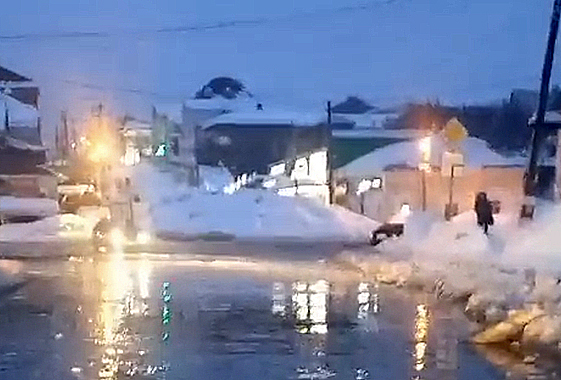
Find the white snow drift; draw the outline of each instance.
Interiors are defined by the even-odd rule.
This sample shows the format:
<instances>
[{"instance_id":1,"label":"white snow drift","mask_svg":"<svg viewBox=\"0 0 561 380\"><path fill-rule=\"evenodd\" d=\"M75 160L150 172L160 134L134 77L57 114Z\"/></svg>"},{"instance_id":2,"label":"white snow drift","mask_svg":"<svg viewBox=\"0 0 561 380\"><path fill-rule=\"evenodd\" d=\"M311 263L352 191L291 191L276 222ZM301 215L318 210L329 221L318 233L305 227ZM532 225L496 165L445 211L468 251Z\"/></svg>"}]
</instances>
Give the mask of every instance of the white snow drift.
<instances>
[{"instance_id":1,"label":"white snow drift","mask_svg":"<svg viewBox=\"0 0 561 380\"><path fill-rule=\"evenodd\" d=\"M144 199L148 201L154 226L161 233L175 233L189 235L212 233L220 233L233 235L237 238L256 239L278 238L316 240L353 241L365 242L369 232L379 224L339 207L327 207L311 199L296 197L282 197L268 191L246 189L228 195L215 190L224 186L225 176L212 169L202 169L211 174L203 178L204 186L200 189L191 188L174 181L173 172L163 172L150 165L142 165L135 168L133 183Z\"/></svg>"}]
</instances>

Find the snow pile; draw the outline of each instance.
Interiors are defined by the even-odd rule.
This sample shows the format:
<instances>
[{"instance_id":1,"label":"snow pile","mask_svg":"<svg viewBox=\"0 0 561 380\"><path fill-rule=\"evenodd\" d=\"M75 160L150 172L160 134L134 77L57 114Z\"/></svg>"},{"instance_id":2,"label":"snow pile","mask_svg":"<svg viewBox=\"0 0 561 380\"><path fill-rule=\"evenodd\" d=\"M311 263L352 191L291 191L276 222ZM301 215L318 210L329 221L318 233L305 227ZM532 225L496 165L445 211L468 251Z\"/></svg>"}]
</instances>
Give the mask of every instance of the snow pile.
<instances>
[{"instance_id":1,"label":"snow pile","mask_svg":"<svg viewBox=\"0 0 561 380\"><path fill-rule=\"evenodd\" d=\"M221 167L199 166L199 174L201 179L202 185L207 191L212 192L223 192L224 188L232 184L234 180L227 168Z\"/></svg>"},{"instance_id":2,"label":"snow pile","mask_svg":"<svg viewBox=\"0 0 561 380\"><path fill-rule=\"evenodd\" d=\"M150 165L141 165L135 168L133 184L149 204L154 227L160 234L171 233L195 236L211 233L233 235L238 238L261 239L277 238L315 240L354 241L366 242L368 233L379 224L369 219L358 215L339 207L326 207L312 199L296 197L282 197L264 190L245 189L232 194L207 190L209 186L199 189L192 188L174 181L173 172L163 172Z\"/></svg>"},{"instance_id":3,"label":"snow pile","mask_svg":"<svg viewBox=\"0 0 561 380\"><path fill-rule=\"evenodd\" d=\"M514 339L529 343L558 344L561 340L561 239L558 235L561 227L561 207L549 205L546 209L538 208L535 220L529 224L520 224L516 215L497 215L489 236L485 236L476 224L475 213L469 212L459 215L450 222L445 222L430 214L414 213L406 221L404 238L394 241L390 240L381 244L382 255L371 255L360 258L348 258L364 272L373 276L382 282L411 287L433 293L437 296L464 302L466 314L481 324L484 330L473 338L476 343L489 343L502 342Z\"/></svg>"},{"instance_id":4,"label":"snow pile","mask_svg":"<svg viewBox=\"0 0 561 380\"><path fill-rule=\"evenodd\" d=\"M93 228L92 221L73 214L63 214L49 217L35 222L29 223L8 224L0 225L0 241L5 242L41 242L56 241L68 239L89 239Z\"/></svg>"},{"instance_id":5,"label":"snow pile","mask_svg":"<svg viewBox=\"0 0 561 380\"><path fill-rule=\"evenodd\" d=\"M391 261L391 255L362 257L357 257L347 252L342 258L353 263L364 276L372 278L377 282L415 289L430 293L436 297L450 300L464 306L466 315L479 325L479 332L473 337L474 343L483 344L509 342L514 340L526 343L557 344L561 343L561 286L556 279L545 275L536 277L535 282L527 280L525 271L518 269L508 269L492 262L476 260L446 260L441 257L437 260L420 260L415 255L407 260Z\"/></svg>"},{"instance_id":6,"label":"snow pile","mask_svg":"<svg viewBox=\"0 0 561 380\"><path fill-rule=\"evenodd\" d=\"M58 214L58 205L56 201L48 198L18 198L11 196L2 196L0 199L0 213L13 215L48 216L52 216Z\"/></svg>"},{"instance_id":7,"label":"snow pile","mask_svg":"<svg viewBox=\"0 0 561 380\"><path fill-rule=\"evenodd\" d=\"M413 168L417 168L421 162L422 155L420 149L420 142L418 140L395 143L376 150L351 162L337 171L341 174L348 176L364 176L382 172L387 166L394 165L403 165ZM479 168L485 165L524 165L525 159L518 157L505 157L495 152L489 148L486 142L480 139L472 137L468 137L461 144L461 150L465 156L464 162L468 168ZM440 167L442 155L447 149L445 141L441 136L436 135L431 138L431 165Z\"/></svg>"},{"instance_id":8,"label":"snow pile","mask_svg":"<svg viewBox=\"0 0 561 380\"><path fill-rule=\"evenodd\" d=\"M541 269L547 269L561 271L561 205L555 204L549 204L542 207L538 206L534 220L522 226L516 230L512 230L512 235L507 239L508 243L505 250L511 263L518 265L530 264Z\"/></svg>"}]
</instances>

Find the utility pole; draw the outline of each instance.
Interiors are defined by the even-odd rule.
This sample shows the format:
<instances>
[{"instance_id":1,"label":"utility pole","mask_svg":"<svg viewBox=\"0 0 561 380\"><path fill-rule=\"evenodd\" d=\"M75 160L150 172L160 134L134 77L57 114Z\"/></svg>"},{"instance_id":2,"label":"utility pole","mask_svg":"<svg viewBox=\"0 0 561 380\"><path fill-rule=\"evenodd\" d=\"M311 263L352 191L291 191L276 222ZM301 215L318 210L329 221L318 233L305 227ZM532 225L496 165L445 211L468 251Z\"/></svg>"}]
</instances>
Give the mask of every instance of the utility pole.
<instances>
[{"instance_id":1,"label":"utility pole","mask_svg":"<svg viewBox=\"0 0 561 380\"><path fill-rule=\"evenodd\" d=\"M333 182L332 151L331 153L332 146L331 142L332 130L332 112L331 101L328 101L327 104L327 139L328 137L327 146L327 164L328 176L327 180L328 190L328 202L330 205L334 203L333 190Z\"/></svg>"},{"instance_id":2,"label":"utility pole","mask_svg":"<svg viewBox=\"0 0 561 380\"><path fill-rule=\"evenodd\" d=\"M543 65L538 107L535 120L533 124L534 131L533 132L530 159L527 171L525 175L524 190L525 196L530 197L536 197L536 187L538 179L537 161L545 138L547 134L544 124L548 98L549 94L549 87L554 54L555 44L558 32L561 9L561 0L554 0L547 46ZM533 206L525 203L522 210L521 217L533 217Z\"/></svg>"},{"instance_id":3,"label":"utility pole","mask_svg":"<svg viewBox=\"0 0 561 380\"><path fill-rule=\"evenodd\" d=\"M60 152L59 131L59 127L57 126L55 130L55 150L57 155L57 159L61 158L59 157L58 156Z\"/></svg>"},{"instance_id":4,"label":"utility pole","mask_svg":"<svg viewBox=\"0 0 561 380\"><path fill-rule=\"evenodd\" d=\"M69 139L69 135L67 119L67 115L66 111L61 111L61 122L63 130L62 133L62 144L61 148L62 156L63 160L67 159L68 151Z\"/></svg>"},{"instance_id":5,"label":"utility pole","mask_svg":"<svg viewBox=\"0 0 561 380\"><path fill-rule=\"evenodd\" d=\"M427 209L427 195L426 176L426 170L421 170L422 179L421 177L422 183L421 182L422 189L421 187L422 195L422 210L424 213Z\"/></svg>"}]
</instances>

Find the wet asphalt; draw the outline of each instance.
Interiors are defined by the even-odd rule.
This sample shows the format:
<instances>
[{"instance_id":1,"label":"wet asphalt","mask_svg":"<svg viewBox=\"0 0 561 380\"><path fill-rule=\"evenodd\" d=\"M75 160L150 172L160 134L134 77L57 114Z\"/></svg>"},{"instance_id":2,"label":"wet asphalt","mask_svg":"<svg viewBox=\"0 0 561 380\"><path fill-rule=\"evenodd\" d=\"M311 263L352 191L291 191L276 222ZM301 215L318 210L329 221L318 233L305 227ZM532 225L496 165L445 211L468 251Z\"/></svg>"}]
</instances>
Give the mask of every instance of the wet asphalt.
<instances>
[{"instance_id":1,"label":"wet asphalt","mask_svg":"<svg viewBox=\"0 0 561 380\"><path fill-rule=\"evenodd\" d=\"M491 363L469 343L466 323L458 309L437 303L431 296L381 285L359 273L330 263L333 252L324 247L263 245L244 256L241 248L223 255L218 245L203 252L191 244L157 252L124 252L119 250L93 255L89 247L74 247L49 253L22 247L20 256L16 246L0 263L4 293L0 297L0 379L221 379L503 379L508 375L505 369Z\"/></svg>"}]
</instances>

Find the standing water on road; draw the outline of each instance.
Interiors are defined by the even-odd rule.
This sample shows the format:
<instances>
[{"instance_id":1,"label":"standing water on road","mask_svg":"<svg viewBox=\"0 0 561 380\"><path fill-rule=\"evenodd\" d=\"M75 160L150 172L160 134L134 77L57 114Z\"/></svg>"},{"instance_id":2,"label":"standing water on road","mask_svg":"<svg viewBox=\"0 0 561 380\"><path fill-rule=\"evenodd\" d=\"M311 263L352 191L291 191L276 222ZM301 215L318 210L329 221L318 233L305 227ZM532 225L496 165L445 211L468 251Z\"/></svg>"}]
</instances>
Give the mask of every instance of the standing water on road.
<instances>
[{"instance_id":1,"label":"standing water on road","mask_svg":"<svg viewBox=\"0 0 561 380\"><path fill-rule=\"evenodd\" d=\"M126 254L115 252L103 256L79 257L56 261L27 261L3 260L1 268L14 282L26 281L24 286L0 300L0 379L11 379L351 379L502 379L504 374L485 361L466 341L462 320L453 309L434 305L429 297L383 286L351 272L329 267L327 263L263 262L209 257L198 259L170 255Z\"/></svg>"}]
</instances>

